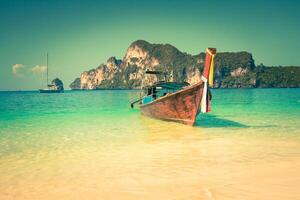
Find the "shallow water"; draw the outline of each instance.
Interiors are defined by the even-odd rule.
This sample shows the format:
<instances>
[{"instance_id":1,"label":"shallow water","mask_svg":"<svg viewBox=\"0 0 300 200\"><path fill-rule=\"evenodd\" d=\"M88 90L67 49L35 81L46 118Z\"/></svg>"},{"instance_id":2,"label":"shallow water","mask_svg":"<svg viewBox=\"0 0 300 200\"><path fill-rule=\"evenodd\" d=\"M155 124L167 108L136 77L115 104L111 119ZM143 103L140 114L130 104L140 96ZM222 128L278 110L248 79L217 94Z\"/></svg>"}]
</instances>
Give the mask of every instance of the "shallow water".
<instances>
[{"instance_id":1,"label":"shallow water","mask_svg":"<svg viewBox=\"0 0 300 200\"><path fill-rule=\"evenodd\" d=\"M130 109L129 101L139 96L137 91L68 91L63 94L40 94L36 92L0 92L0 199L147 199L292 199L300 199L300 89L220 89L213 91L212 113L198 116L196 126L191 127L175 123L156 120L141 116L138 109Z\"/></svg>"}]
</instances>

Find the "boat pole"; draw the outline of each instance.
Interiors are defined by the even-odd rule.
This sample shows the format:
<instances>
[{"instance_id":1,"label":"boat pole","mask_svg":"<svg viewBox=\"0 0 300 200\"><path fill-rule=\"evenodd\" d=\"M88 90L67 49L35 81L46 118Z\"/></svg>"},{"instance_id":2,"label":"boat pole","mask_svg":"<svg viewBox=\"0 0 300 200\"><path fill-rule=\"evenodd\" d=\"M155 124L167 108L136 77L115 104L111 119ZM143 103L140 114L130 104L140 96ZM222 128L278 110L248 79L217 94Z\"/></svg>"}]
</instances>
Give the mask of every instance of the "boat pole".
<instances>
[{"instance_id":1,"label":"boat pole","mask_svg":"<svg viewBox=\"0 0 300 200\"><path fill-rule=\"evenodd\" d=\"M131 103L131 108L134 108L134 104L135 104L142 101L142 99L141 98Z\"/></svg>"},{"instance_id":2,"label":"boat pole","mask_svg":"<svg viewBox=\"0 0 300 200\"><path fill-rule=\"evenodd\" d=\"M47 82L46 86L48 87L48 51L47 54Z\"/></svg>"}]
</instances>

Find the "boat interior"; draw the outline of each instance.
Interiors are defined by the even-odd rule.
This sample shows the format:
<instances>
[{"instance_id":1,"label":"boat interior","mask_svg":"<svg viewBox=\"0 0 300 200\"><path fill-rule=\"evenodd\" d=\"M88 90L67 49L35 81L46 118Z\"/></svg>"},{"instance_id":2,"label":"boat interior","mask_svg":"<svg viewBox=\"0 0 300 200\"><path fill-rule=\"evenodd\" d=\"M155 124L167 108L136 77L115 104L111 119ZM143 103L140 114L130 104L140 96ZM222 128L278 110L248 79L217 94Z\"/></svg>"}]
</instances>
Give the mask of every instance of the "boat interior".
<instances>
[{"instance_id":1,"label":"boat interior","mask_svg":"<svg viewBox=\"0 0 300 200\"><path fill-rule=\"evenodd\" d=\"M155 83L156 84L144 88L144 96L142 100L142 104L150 103L156 99L166 95L170 93L173 93L187 86L189 86L189 83L185 82L169 82L162 81Z\"/></svg>"}]
</instances>

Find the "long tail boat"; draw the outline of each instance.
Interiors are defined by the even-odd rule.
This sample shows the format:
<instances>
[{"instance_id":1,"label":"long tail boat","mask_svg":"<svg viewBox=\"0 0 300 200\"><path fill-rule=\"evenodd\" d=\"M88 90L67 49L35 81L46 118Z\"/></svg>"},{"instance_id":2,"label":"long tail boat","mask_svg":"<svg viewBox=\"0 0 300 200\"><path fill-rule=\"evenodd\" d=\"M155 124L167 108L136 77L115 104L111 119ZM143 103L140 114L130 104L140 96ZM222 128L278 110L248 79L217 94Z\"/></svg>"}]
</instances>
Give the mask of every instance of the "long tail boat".
<instances>
[{"instance_id":1,"label":"long tail boat","mask_svg":"<svg viewBox=\"0 0 300 200\"><path fill-rule=\"evenodd\" d=\"M197 116L200 112L205 113L210 111L210 104L211 96L208 85L213 85L214 59L216 52L216 48L207 48L206 53L205 64L201 78L199 82L193 85L189 85L187 82L182 83L174 82L161 81L154 84L145 88L145 95L141 98L136 101L131 103L131 108L136 103L140 103L140 109L142 114L146 116L163 120L179 122L188 125L193 125L195 122ZM146 74L161 74L164 72L156 71L146 71Z\"/></svg>"}]
</instances>

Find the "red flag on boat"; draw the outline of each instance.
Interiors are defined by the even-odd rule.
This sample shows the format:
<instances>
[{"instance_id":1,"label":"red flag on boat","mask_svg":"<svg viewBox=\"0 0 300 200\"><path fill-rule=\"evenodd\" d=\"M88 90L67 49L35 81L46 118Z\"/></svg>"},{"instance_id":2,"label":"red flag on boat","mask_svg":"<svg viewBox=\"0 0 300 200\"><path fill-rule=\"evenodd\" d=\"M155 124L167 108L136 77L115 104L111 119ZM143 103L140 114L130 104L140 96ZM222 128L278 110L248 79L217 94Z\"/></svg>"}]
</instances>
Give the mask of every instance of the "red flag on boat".
<instances>
[{"instance_id":1,"label":"red flag on boat","mask_svg":"<svg viewBox=\"0 0 300 200\"><path fill-rule=\"evenodd\" d=\"M208 48L207 47L206 52L205 64L201 79L204 83L203 94L202 93L201 106L201 112L204 113L208 112L211 110L210 107L210 101L208 95L208 84L209 82L209 86L213 86L214 65L214 58L216 54L216 49L214 48Z\"/></svg>"}]
</instances>

